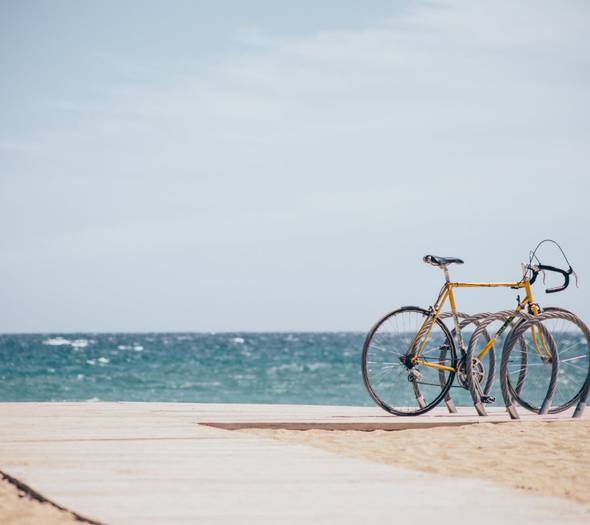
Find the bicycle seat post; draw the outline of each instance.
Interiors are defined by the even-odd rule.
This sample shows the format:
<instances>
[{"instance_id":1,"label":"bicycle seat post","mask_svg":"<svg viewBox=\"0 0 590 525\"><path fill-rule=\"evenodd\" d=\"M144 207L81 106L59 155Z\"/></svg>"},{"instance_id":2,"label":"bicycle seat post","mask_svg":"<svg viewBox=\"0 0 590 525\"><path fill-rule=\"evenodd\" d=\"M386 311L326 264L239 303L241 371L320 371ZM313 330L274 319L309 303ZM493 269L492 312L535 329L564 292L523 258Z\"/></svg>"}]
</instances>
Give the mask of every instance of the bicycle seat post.
<instances>
[{"instance_id":1,"label":"bicycle seat post","mask_svg":"<svg viewBox=\"0 0 590 525\"><path fill-rule=\"evenodd\" d=\"M448 269L446 265L440 267L443 269L443 270L446 282L449 283L450 281L450 279Z\"/></svg>"}]
</instances>

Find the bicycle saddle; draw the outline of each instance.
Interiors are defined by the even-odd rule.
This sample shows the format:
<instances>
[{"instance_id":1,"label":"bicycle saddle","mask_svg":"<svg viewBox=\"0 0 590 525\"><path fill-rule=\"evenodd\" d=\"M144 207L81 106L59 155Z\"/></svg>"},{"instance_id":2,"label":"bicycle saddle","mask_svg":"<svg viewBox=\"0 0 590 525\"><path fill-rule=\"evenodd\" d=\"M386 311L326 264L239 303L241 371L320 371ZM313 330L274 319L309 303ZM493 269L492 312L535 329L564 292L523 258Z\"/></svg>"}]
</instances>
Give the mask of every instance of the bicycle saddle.
<instances>
[{"instance_id":1,"label":"bicycle saddle","mask_svg":"<svg viewBox=\"0 0 590 525\"><path fill-rule=\"evenodd\" d=\"M437 267L446 266L453 263L462 264L465 262L458 258L447 257L443 257L432 255L426 255L423 259L424 263L430 264Z\"/></svg>"}]
</instances>

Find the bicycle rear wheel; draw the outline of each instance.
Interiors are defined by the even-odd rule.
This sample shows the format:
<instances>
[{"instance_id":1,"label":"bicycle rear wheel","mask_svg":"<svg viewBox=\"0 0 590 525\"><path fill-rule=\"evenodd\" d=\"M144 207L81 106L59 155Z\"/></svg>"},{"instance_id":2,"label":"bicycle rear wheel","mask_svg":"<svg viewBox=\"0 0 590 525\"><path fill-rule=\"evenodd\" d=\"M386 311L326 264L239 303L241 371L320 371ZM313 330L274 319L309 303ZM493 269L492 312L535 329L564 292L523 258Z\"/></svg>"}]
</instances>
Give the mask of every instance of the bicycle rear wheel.
<instances>
[{"instance_id":1,"label":"bicycle rear wheel","mask_svg":"<svg viewBox=\"0 0 590 525\"><path fill-rule=\"evenodd\" d=\"M454 380L457 361L454 341L446 325L438 319L434 322L430 311L416 307L404 307L385 316L374 325L365 339L362 355L362 370L363 380L369 394L376 403L385 410L395 415L406 416L423 414L438 405L446 395Z\"/></svg>"}]
</instances>

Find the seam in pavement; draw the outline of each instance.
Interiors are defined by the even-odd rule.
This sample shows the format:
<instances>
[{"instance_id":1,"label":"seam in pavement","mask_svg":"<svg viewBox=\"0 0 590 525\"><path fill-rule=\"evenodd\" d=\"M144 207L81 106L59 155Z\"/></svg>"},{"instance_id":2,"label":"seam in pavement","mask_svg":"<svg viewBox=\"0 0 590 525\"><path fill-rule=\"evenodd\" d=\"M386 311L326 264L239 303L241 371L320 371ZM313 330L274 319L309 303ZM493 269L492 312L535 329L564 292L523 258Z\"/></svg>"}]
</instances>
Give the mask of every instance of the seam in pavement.
<instances>
[{"instance_id":1,"label":"seam in pavement","mask_svg":"<svg viewBox=\"0 0 590 525\"><path fill-rule=\"evenodd\" d=\"M493 420L481 418L477 420L467 421L463 420L451 421L409 421L391 420L378 422L348 421L315 421L311 420L298 422L277 420L271 421L233 421L229 419L222 421L199 421L198 425L232 431L246 429L259 429L292 430L303 431L307 430L360 431L373 431L377 430L392 431L410 430L436 428L447 428L483 424L511 424L515 425L526 423L532 420ZM568 422L575 423L575 419L546 418L537 420L548 423L559 422Z\"/></svg>"},{"instance_id":2,"label":"seam in pavement","mask_svg":"<svg viewBox=\"0 0 590 525\"><path fill-rule=\"evenodd\" d=\"M26 493L29 497L39 502L48 504L62 511L70 513L76 520L93 525L105 525L107 524L90 519L79 514L48 499L38 492L33 489L28 485L1 470L0 471L0 477L17 487L21 491Z\"/></svg>"},{"instance_id":3,"label":"seam in pavement","mask_svg":"<svg viewBox=\"0 0 590 525\"><path fill-rule=\"evenodd\" d=\"M3 443L36 443L59 442L93 442L116 441L179 441L208 440L212 440L208 435L207 437L162 437L152 438L146 437L118 438L87 438L53 439L33 439L11 440L4 440Z\"/></svg>"},{"instance_id":4,"label":"seam in pavement","mask_svg":"<svg viewBox=\"0 0 590 525\"><path fill-rule=\"evenodd\" d=\"M406 425L401 422L380 423L346 422L285 422L277 421L255 422L251 421L235 422L217 422L201 421L198 425L232 431L246 429L253 429L298 430L303 431L307 430L360 431L373 431L377 430L396 431L412 429L420 429L440 427L456 427L476 424L479 422L452 422L451 424L443 423L434 423L420 422Z\"/></svg>"}]
</instances>

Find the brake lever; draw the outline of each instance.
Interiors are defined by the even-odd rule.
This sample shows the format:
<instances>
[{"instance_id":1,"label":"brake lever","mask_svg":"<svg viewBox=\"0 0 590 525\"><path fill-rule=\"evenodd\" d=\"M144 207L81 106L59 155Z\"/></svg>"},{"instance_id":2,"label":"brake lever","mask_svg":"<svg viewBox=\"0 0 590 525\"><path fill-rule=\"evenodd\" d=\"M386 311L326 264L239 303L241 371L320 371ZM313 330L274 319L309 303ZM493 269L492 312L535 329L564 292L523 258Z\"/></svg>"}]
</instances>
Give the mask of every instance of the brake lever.
<instances>
[{"instance_id":1,"label":"brake lever","mask_svg":"<svg viewBox=\"0 0 590 525\"><path fill-rule=\"evenodd\" d=\"M530 270L531 274L528 278L529 283L531 286L535 282L538 275L539 271L537 267L533 265L526 265L526 267L523 263L523 279L527 278L527 275Z\"/></svg>"}]
</instances>

